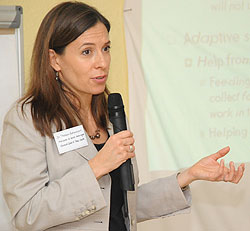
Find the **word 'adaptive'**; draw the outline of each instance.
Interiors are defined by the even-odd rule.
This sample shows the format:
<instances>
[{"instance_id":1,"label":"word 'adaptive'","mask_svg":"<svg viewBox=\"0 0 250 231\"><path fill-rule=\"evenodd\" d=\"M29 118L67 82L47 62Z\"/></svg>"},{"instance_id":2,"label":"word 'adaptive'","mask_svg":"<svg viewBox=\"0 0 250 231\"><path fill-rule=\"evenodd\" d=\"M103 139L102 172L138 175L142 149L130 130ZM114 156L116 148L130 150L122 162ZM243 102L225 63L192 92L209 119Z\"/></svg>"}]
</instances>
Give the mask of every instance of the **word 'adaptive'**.
<instances>
[{"instance_id":1,"label":"word 'adaptive'","mask_svg":"<svg viewBox=\"0 0 250 231\"><path fill-rule=\"evenodd\" d=\"M216 44L235 43L239 42L240 40L240 35L237 33L222 33L222 32L214 34L204 34L200 32L194 34L186 33L185 36L184 44L186 45L190 44L194 45L199 44L205 44L211 46Z\"/></svg>"}]
</instances>

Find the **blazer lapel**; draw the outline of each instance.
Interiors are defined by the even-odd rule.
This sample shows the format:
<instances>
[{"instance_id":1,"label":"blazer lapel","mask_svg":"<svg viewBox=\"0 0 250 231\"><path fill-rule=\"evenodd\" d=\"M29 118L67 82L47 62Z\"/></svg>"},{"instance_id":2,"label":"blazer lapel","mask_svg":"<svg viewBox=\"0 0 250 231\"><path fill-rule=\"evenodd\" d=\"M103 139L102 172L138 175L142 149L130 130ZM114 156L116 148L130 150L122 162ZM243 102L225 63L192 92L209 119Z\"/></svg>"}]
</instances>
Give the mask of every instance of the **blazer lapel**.
<instances>
[{"instance_id":1,"label":"blazer lapel","mask_svg":"<svg viewBox=\"0 0 250 231\"><path fill-rule=\"evenodd\" d=\"M97 153L97 149L95 147L93 143L87 134L86 132L86 136L88 144L87 146L74 150L76 152L82 156L84 158L88 160L92 159L96 154Z\"/></svg>"},{"instance_id":2,"label":"blazer lapel","mask_svg":"<svg viewBox=\"0 0 250 231\"><path fill-rule=\"evenodd\" d=\"M84 133L85 132L88 144L87 146L80 148L76 150L73 150L82 156L84 158L88 160L92 159L97 153L97 148L96 150L95 146L92 141L87 134L87 133L84 129ZM113 127L111 123L109 122L107 131L108 129L109 136L113 135Z\"/></svg>"}]
</instances>

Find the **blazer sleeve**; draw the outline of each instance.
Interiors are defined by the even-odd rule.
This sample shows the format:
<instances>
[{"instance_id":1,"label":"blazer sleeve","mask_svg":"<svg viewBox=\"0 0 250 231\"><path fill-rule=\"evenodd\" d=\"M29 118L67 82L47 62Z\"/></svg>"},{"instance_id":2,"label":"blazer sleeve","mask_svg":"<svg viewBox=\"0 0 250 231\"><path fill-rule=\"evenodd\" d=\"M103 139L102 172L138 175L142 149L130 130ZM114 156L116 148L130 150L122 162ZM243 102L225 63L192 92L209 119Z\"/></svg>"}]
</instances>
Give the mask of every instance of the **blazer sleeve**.
<instances>
[{"instance_id":1,"label":"blazer sleeve","mask_svg":"<svg viewBox=\"0 0 250 231\"><path fill-rule=\"evenodd\" d=\"M162 217L175 215L184 213L188 213L190 211L191 201L191 195L189 185L182 190L179 186L177 179L177 174L164 178L160 178L148 183L142 185L138 187L137 198L137 222L139 222L151 219Z\"/></svg>"},{"instance_id":2,"label":"blazer sleeve","mask_svg":"<svg viewBox=\"0 0 250 231\"><path fill-rule=\"evenodd\" d=\"M40 135L35 129L30 115L27 112L25 119L14 106L6 116L4 123L0 153L1 157L3 188L4 197L10 210L14 225L19 230L36 230L44 230L50 227L69 222L79 220L105 207L106 203L103 194L97 181L87 161L78 167L66 173L62 178L50 181L45 152L45 138Z\"/></svg>"}]
</instances>

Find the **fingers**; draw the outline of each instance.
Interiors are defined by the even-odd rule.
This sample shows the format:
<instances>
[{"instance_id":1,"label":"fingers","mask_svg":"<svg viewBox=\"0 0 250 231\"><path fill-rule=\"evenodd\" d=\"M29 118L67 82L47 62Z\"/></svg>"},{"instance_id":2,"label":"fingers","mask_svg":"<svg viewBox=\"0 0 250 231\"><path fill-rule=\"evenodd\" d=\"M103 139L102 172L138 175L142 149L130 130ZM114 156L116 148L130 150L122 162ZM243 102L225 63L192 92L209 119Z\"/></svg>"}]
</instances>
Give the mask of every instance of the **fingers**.
<instances>
[{"instance_id":1,"label":"fingers","mask_svg":"<svg viewBox=\"0 0 250 231\"><path fill-rule=\"evenodd\" d=\"M125 131L121 131L115 134L114 136L118 136L117 137L122 139L130 137L133 137L133 133L132 132L128 130L123 130Z\"/></svg>"},{"instance_id":2,"label":"fingers","mask_svg":"<svg viewBox=\"0 0 250 231\"><path fill-rule=\"evenodd\" d=\"M219 178L218 180L222 180L224 176L225 168L224 164L224 160L223 158L220 162L219 172L218 177L219 175L218 179Z\"/></svg>"},{"instance_id":3,"label":"fingers","mask_svg":"<svg viewBox=\"0 0 250 231\"><path fill-rule=\"evenodd\" d=\"M130 153L134 152L134 146L133 145L129 145L129 149L128 152L132 152Z\"/></svg>"},{"instance_id":4,"label":"fingers","mask_svg":"<svg viewBox=\"0 0 250 231\"><path fill-rule=\"evenodd\" d=\"M123 139L122 144L126 146L133 145L135 141L133 137L131 137Z\"/></svg>"},{"instance_id":5,"label":"fingers","mask_svg":"<svg viewBox=\"0 0 250 231\"><path fill-rule=\"evenodd\" d=\"M129 157L130 158L134 157L135 155L135 147L132 143L131 145L124 146L125 151L126 153Z\"/></svg>"},{"instance_id":6,"label":"fingers","mask_svg":"<svg viewBox=\"0 0 250 231\"><path fill-rule=\"evenodd\" d=\"M243 175L245 168L244 164L241 164L238 168L236 172L234 162L231 161L229 164L230 169L229 169L227 174L224 175L224 179L222 179L226 182L229 182L237 184L239 182Z\"/></svg>"},{"instance_id":7,"label":"fingers","mask_svg":"<svg viewBox=\"0 0 250 231\"><path fill-rule=\"evenodd\" d=\"M116 145L120 147L120 151L125 151L131 153L133 153L135 149L134 143L135 141L133 137L133 133L127 130L123 131L122 131L112 136L112 139L115 140Z\"/></svg>"},{"instance_id":8,"label":"fingers","mask_svg":"<svg viewBox=\"0 0 250 231\"><path fill-rule=\"evenodd\" d=\"M230 151L230 147L228 146L220 150L216 153L211 155L211 156L214 160L218 160L220 158L224 156Z\"/></svg>"},{"instance_id":9,"label":"fingers","mask_svg":"<svg viewBox=\"0 0 250 231\"><path fill-rule=\"evenodd\" d=\"M125 162L129 159L135 157L135 149L134 145L126 145L128 146L123 146L121 149L120 153L117 153L117 156L120 156L121 162L121 164Z\"/></svg>"},{"instance_id":10,"label":"fingers","mask_svg":"<svg viewBox=\"0 0 250 231\"><path fill-rule=\"evenodd\" d=\"M229 164L230 169L228 174L224 177L224 181L227 182L232 182L234 180L235 176L235 167L233 162L231 161Z\"/></svg>"},{"instance_id":11,"label":"fingers","mask_svg":"<svg viewBox=\"0 0 250 231\"><path fill-rule=\"evenodd\" d=\"M99 151L97 155L89 161L89 163L94 172L95 175L97 179L119 167L119 166L125 162L129 159L135 157L135 153L134 152L135 150L133 134L132 132L126 130L113 135L108 139L103 148Z\"/></svg>"},{"instance_id":12,"label":"fingers","mask_svg":"<svg viewBox=\"0 0 250 231\"><path fill-rule=\"evenodd\" d=\"M116 150L115 153L117 153L116 155L120 154L123 162L127 161L126 160L135 156L135 152L134 154L135 148L134 143L135 141L133 137L133 133L132 132L128 130L125 130L111 136L108 142L111 142L112 147Z\"/></svg>"},{"instance_id":13,"label":"fingers","mask_svg":"<svg viewBox=\"0 0 250 231\"><path fill-rule=\"evenodd\" d=\"M243 175L245 168L244 164L241 164L236 171L234 162L232 160L229 164L229 168L228 168L224 166L224 162L223 158L220 162L219 170L218 173L218 177L216 178L218 181L223 180L221 181L229 182L237 184L241 179ZM216 161L220 158L224 157L230 150L230 147L228 146L218 151L217 153L210 155L210 157Z\"/></svg>"},{"instance_id":14,"label":"fingers","mask_svg":"<svg viewBox=\"0 0 250 231\"><path fill-rule=\"evenodd\" d=\"M232 183L238 184L237 183L239 182L243 175L245 168L244 164L241 164L238 168L238 169L234 178L232 181Z\"/></svg>"}]
</instances>

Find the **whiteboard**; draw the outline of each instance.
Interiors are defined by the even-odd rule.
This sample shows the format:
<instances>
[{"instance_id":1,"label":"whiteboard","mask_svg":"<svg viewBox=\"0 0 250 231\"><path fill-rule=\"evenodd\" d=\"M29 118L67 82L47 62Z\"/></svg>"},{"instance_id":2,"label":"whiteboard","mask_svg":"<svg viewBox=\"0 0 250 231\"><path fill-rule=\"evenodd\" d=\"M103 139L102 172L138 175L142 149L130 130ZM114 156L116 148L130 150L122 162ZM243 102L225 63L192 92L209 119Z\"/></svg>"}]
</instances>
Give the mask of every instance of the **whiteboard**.
<instances>
[{"instance_id":1,"label":"whiteboard","mask_svg":"<svg viewBox=\"0 0 250 231\"><path fill-rule=\"evenodd\" d=\"M15 100L21 97L24 92L24 75L23 42L23 33L22 16L23 14L22 7L18 6L0 6L0 136L2 133L2 126L4 117L6 113ZM3 198L2 189L2 182L0 178L0 231L11 231L10 215L5 202ZM0 172L0 176L1 178L1 170Z\"/></svg>"}]
</instances>

